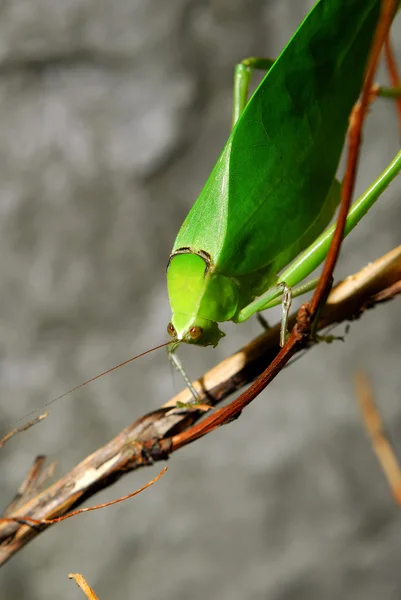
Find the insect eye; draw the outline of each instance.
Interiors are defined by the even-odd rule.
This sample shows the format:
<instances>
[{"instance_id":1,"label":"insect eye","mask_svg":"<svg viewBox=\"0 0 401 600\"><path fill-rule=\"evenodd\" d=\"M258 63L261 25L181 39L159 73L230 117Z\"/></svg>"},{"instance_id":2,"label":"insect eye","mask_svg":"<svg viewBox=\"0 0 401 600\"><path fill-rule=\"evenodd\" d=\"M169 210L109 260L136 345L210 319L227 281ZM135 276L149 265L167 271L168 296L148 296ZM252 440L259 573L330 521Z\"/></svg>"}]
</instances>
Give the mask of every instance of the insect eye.
<instances>
[{"instance_id":1,"label":"insect eye","mask_svg":"<svg viewBox=\"0 0 401 600\"><path fill-rule=\"evenodd\" d=\"M171 322L170 322L167 327L167 331L170 336L172 337L176 337L176 331L174 327Z\"/></svg>"},{"instance_id":2,"label":"insect eye","mask_svg":"<svg viewBox=\"0 0 401 600\"><path fill-rule=\"evenodd\" d=\"M203 333L203 329L202 328L198 326L195 326L190 328L189 333L190 337L194 340L200 338Z\"/></svg>"}]
</instances>

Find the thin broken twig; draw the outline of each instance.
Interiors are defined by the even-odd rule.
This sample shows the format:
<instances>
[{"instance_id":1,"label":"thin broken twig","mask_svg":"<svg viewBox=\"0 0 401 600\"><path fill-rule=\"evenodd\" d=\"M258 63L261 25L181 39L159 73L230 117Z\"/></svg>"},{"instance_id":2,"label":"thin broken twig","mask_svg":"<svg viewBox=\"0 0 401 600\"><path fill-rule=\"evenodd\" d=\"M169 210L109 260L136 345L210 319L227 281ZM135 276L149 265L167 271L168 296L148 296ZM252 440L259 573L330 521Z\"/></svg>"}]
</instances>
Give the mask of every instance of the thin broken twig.
<instances>
[{"instance_id":1,"label":"thin broken twig","mask_svg":"<svg viewBox=\"0 0 401 600\"><path fill-rule=\"evenodd\" d=\"M389 440L385 433L380 414L375 405L372 389L370 383L365 374L359 373L356 378L356 386L357 398L367 432L371 440L372 446L389 485L393 496L397 504L401 507L401 471L398 460Z\"/></svg>"},{"instance_id":2,"label":"thin broken twig","mask_svg":"<svg viewBox=\"0 0 401 600\"><path fill-rule=\"evenodd\" d=\"M48 412L42 414L21 426L12 430L5 435L0 441L0 450L4 444L17 434L22 432L37 424L48 416Z\"/></svg>"},{"instance_id":3,"label":"thin broken twig","mask_svg":"<svg viewBox=\"0 0 401 600\"><path fill-rule=\"evenodd\" d=\"M135 491L111 501L88 507L86 507L70 512L63 516L53 518L35 519L28 517L10 517L0 519L4 522L16 522L34 526L49 525L61 522L83 513L90 512L112 506L132 498L150 487L160 479L167 471L167 467L164 467L160 473L154 478Z\"/></svg>"},{"instance_id":4,"label":"thin broken twig","mask_svg":"<svg viewBox=\"0 0 401 600\"><path fill-rule=\"evenodd\" d=\"M99 600L93 589L89 586L82 574L76 573L71 573L67 576L71 579L74 579L76 583L81 589L85 594L88 599L89 600Z\"/></svg>"}]
</instances>

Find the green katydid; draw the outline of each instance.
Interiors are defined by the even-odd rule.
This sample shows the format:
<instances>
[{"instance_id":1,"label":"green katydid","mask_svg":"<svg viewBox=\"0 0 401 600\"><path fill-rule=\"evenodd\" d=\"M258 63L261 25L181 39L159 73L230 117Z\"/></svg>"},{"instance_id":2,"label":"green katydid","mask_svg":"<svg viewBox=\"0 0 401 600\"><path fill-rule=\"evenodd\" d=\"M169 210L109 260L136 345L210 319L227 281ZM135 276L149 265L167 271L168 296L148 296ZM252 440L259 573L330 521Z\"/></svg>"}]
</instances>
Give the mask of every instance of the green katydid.
<instances>
[{"instance_id":1,"label":"green katydid","mask_svg":"<svg viewBox=\"0 0 401 600\"><path fill-rule=\"evenodd\" d=\"M289 287L299 284L316 266L311 259L309 271L303 260L299 273L292 267L279 276L279 272L315 241L329 223L339 202L341 187L335 177L346 134L350 112L359 95L372 38L379 15L380 0L319 0L275 62L252 58L236 68L234 94L233 130L203 190L187 216L176 238L167 268L167 282L172 315L167 332L174 338L169 348L170 356L197 400L197 396L174 353L180 342L216 346L223 335L218 324L225 321L243 322L256 313L272 305L284 291L287 311L291 296ZM268 68L268 72L248 102L247 95L252 68ZM314 286L313 282L299 289L300 294ZM367 209L362 207L356 216L358 221ZM395 169L399 171L399 159Z\"/></svg>"},{"instance_id":2,"label":"green katydid","mask_svg":"<svg viewBox=\"0 0 401 600\"><path fill-rule=\"evenodd\" d=\"M335 226L324 230L333 215L340 198L340 185L334 178L345 137L349 114L359 92L373 32L378 18L381 0L319 0L276 61L253 58L243 61L235 70L233 114L233 131L204 188L185 221L176 239L167 269L168 288L173 316L167 330L175 339L149 350L97 375L46 403L43 408L143 355L169 344L169 353L197 401L197 395L174 352L180 342L215 346L223 335L217 324L226 321L243 322L256 313L279 303L283 294L287 302L292 287L298 285L325 259ZM380 176L354 204L348 214L345 236L351 231L401 170L401 150ZM246 101L252 69L266 69L268 73L250 100ZM400 89L384 87L379 94L386 97L400 97ZM294 289L293 295L307 291L315 285L314 281Z\"/></svg>"}]
</instances>

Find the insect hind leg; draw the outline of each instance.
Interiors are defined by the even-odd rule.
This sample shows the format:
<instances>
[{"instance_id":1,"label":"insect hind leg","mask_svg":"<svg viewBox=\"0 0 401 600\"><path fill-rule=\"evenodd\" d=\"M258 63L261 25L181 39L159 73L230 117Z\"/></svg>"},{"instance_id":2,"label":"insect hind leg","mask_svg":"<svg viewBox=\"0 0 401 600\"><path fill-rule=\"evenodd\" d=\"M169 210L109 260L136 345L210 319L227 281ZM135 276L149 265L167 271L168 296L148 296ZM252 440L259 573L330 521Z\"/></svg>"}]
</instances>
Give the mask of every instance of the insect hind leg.
<instances>
[{"instance_id":1,"label":"insect hind leg","mask_svg":"<svg viewBox=\"0 0 401 600\"><path fill-rule=\"evenodd\" d=\"M233 100L232 125L232 129L234 127L247 103L248 99L249 86L253 71L256 70L268 71L272 66L275 60L255 57L250 57L245 59L235 66Z\"/></svg>"}]
</instances>

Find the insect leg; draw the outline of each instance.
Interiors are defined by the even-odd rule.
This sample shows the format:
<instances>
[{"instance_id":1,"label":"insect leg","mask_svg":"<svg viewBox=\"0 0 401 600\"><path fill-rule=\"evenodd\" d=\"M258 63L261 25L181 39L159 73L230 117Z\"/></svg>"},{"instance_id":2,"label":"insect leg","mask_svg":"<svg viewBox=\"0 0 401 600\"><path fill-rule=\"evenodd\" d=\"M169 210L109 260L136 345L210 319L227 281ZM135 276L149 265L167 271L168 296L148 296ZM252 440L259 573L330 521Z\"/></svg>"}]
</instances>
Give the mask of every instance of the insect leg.
<instances>
[{"instance_id":1,"label":"insect leg","mask_svg":"<svg viewBox=\"0 0 401 600\"><path fill-rule=\"evenodd\" d=\"M285 290L290 288L285 281L281 280L274 286L269 289L264 293L249 304L241 309L233 321L241 323L247 320L256 313L265 310L281 303ZM318 279L314 279L297 287L291 289L291 297L293 298L306 293L314 289L317 285Z\"/></svg>"},{"instance_id":2,"label":"insect leg","mask_svg":"<svg viewBox=\"0 0 401 600\"><path fill-rule=\"evenodd\" d=\"M291 295L290 305L293 298L297 297L315 289L318 282L318 278L316 278L300 285L294 288L289 287L283 282L278 282L277 286L279 289L282 285L283 292L283 296L286 293L285 290L288 290ZM283 308L284 299L277 297L273 300L272 300L260 308L260 310L265 310L281 303ZM271 327L261 312L257 312L256 316L263 329L269 330ZM254 302L258 302L263 298L265 303L266 302L263 295Z\"/></svg>"},{"instance_id":3,"label":"insect leg","mask_svg":"<svg viewBox=\"0 0 401 600\"><path fill-rule=\"evenodd\" d=\"M169 345L168 352L169 359L176 370L181 374L194 399L194 403L196 404L200 403L200 397L198 393L192 384L187 375L185 371L181 361L174 351L178 348L178 344L172 344L171 347Z\"/></svg>"},{"instance_id":4,"label":"insect leg","mask_svg":"<svg viewBox=\"0 0 401 600\"><path fill-rule=\"evenodd\" d=\"M234 319L236 323L241 323L247 320L256 313L264 310L266 305L278 299L279 299L275 304L279 304L281 300L280 299L282 295L282 288L275 285L259 297L254 300L249 304L241 309Z\"/></svg>"},{"instance_id":5,"label":"insect leg","mask_svg":"<svg viewBox=\"0 0 401 600\"><path fill-rule=\"evenodd\" d=\"M280 345L282 348L285 344L288 332L288 326L289 312L291 307L292 301L292 289L285 284L285 282L280 282L277 287L281 287L283 296L281 307L282 314L281 316L280 339Z\"/></svg>"},{"instance_id":6,"label":"insect leg","mask_svg":"<svg viewBox=\"0 0 401 600\"><path fill-rule=\"evenodd\" d=\"M289 311L291 306L293 294L292 290L283 280L276 285L268 290L261 296L245 307L241 310L235 320L236 322L240 323L246 320L255 313L258 313L265 308L268 303L274 300L277 300L277 304L281 302L282 308L281 326L280 335L280 346L284 346L287 334Z\"/></svg>"},{"instance_id":7,"label":"insect leg","mask_svg":"<svg viewBox=\"0 0 401 600\"><path fill-rule=\"evenodd\" d=\"M281 332L280 335L280 345L284 345L287 329L289 312L293 298L306 293L314 289L317 285L318 279L314 279L295 288L288 286L285 281L279 281L278 283L248 305L241 309L234 321L240 323L245 321L250 318L254 314L277 305L281 303L282 307Z\"/></svg>"},{"instance_id":8,"label":"insect leg","mask_svg":"<svg viewBox=\"0 0 401 600\"><path fill-rule=\"evenodd\" d=\"M384 86L377 86L377 87L373 89L374 93L379 97L391 99L399 99L401 96L401 86L388 87Z\"/></svg>"},{"instance_id":9,"label":"insect leg","mask_svg":"<svg viewBox=\"0 0 401 600\"><path fill-rule=\"evenodd\" d=\"M245 59L235 67L234 80L233 103L232 126L233 128L236 123L247 103L248 99L249 84L254 69L268 71L274 63L275 60L252 57L249 58Z\"/></svg>"}]
</instances>

